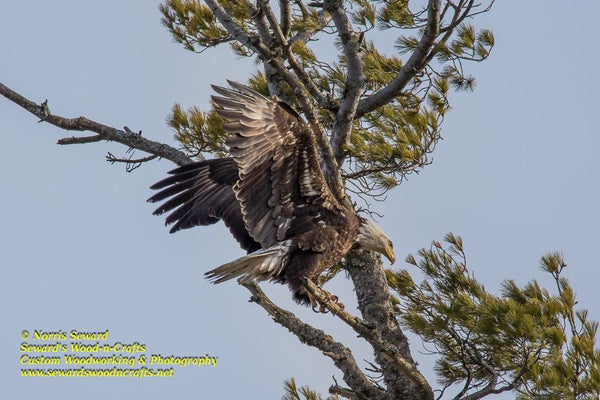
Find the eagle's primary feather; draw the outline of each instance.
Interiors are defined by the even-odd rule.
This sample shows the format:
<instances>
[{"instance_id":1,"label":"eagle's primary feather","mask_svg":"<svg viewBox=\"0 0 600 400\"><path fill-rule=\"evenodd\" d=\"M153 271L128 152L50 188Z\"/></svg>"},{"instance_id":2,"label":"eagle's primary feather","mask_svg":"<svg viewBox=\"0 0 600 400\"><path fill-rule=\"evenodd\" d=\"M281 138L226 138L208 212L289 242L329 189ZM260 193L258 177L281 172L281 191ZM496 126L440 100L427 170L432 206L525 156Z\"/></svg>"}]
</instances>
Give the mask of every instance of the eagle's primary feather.
<instances>
[{"instance_id":1,"label":"eagle's primary feather","mask_svg":"<svg viewBox=\"0 0 600 400\"><path fill-rule=\"evenodd\" d=\"M232 157L202 161L178 168L170 172L170 176L151 187L162 190L148 200L152 202L167 200L155 211L156 215L171 212L166 220L167 224L175 223L170 232L198 225L210 225L222 219L241 246L248 251L248 255L206 273L215 284L237 277L240 282L268 279L288 284L298 302L316 304L302 284L305 278L314 280L325 270L336 263L355 246L381 252L393 261L391 242L372 222L359 218L354 209L346 206L333 195L323 175L313 133L310 128L291 107L273 98L268 98L241 84L229 81L230 88L212 86L218 96L212 96L218 114L228 120L222 127L228 134L226 144Z\"/></svg>"}]
</instances>

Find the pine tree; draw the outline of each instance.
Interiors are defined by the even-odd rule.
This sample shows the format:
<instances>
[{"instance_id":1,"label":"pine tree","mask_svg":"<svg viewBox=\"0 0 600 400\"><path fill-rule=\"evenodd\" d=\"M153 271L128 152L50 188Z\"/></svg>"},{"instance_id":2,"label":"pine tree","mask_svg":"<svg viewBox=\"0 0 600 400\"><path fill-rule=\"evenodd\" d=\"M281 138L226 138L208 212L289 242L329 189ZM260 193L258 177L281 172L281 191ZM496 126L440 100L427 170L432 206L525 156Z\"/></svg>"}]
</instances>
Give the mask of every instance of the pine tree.
<instances>
[{"instance_id":1,"label":"pine tree","mask_svg":"<svg viewBox=\"0 0 600 400\"><path fill-rule=\"evenodd\" d=\"M432 161L430 157L441 137L440 129L449 107L451 92L472 90L476 80L465 70L469 62L486 60L495 44L492 32L472 25L478 14L490 11L493 2L429 0L420 8L404 0L294 1L167 0L160 8L163 23L176 41L192 52L201 53L211 47L228 45L237 56L253 58L259 67L248 79L248 84L265 95L277 96L295 108L316 128L326 176L332 189L341 196L347 191L362 199L367 212L372 199L379 199L410 174L418 172ZM354 252L322 278L323 283L344 268L356 288L360 316L353 315L330 301L316 285L307 288L333 314L346 323L373 347L374 359L371 371L382 378L377 380L359 368L350 348L273 303L255 283L246 285L256 303L304 343L320 350L341 371L345 384L332 384L329 398L374 399L477 399L493 394L512 391L520 398L592 399L600 397L600 353L596 346L597 322L588 320L586 311L577 309L573 290L563 275L566 265L561 254L555 252L541 257L541 269L552 277L556 287L547 290L534 280L522 287L507 279L499 296L490 293L477 281L467 263L461 238L449 233L441 244L438 240L405 261L422 272L425 279L417 284L407 270L384 270L380 258L368 252ZM52 114L46 103L36 104L0 83L0 93L46 122L64 129L95 132L90 136L62 138L59 144L90 143L109 139L148 153L148 157L122 159L109 153L109 162L125 162L128 172L160 156L182 166L198 158L227 156L221 118L213 111L174 105L167 120L183 150L149 140L125 127L122 131L85 118L69 119ZM439 389L423 377L412 357L403 329L417 333L437 357L436 367ZM285 383L285 399L324 398L307 387L298 388L293 379ZM383 36L395 44L395 53L383 52L370 36L373 29L383 30Z\"/></svg>"}]
</instances>

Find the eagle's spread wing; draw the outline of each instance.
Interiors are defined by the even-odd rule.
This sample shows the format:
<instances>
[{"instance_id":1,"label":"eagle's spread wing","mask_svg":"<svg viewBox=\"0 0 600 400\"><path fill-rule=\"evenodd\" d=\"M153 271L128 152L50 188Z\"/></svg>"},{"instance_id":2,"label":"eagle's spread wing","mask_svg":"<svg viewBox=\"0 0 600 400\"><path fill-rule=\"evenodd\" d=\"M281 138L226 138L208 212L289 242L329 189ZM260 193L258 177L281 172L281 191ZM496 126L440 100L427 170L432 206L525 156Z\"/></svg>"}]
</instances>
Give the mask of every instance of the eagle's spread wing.
<instances>
[{"instance_id":1,"label":"eagle's spread wing","mask_svg":"<svg viewBox=\"0 0 600 400\"><path fill-rule=\"evenodd\" d=\"M202 161L183 166L168 172L171 176L153 185L151 189L163 189L147 201L156 202L172 197L154 211L155 216L172 211L166 219L166 225L175 223L170 231L172 233L195 226L213 224L222 219L233 235L243 248L249 252L259 249L260 245L252 239L245 227L242 217L241 210L232 187L238 179L238 171L237 166L232 158L225 158Z\"/></svg>"},{"instance_id":2,"label":"eagle's spread wing","mask_svg":"<svg viewBox=\"0 0 600 400\"><path fill-rule=\"evenodd\" d=\"M222 125L229 134L226 143L239 169L239 178L233 189L241 207L244 223L250 235L265 249L296 235L303 243L302 249L320 251L321 244L310 244L308 230L325 229L325 214L329 212L341 212L343 208L332 194L323 176L310 128L289 106L266 97L247 87L234 82L228 81L233 89L213 86L214 90L222 96L212 96L214 103L221 107L216 111L222 116L231 121Z\"/></svg>"},{"instance_id":3,"label":"eagle's spread wing","mask_svg":"<svg viewBox=\"0 0 600 400\"><path fill-rule=\"evenodd\" d=\"M175 223L171 232L197 225L208 225L222 219L236 238L250 254L206 273L215 284L240 276L240 281L272 279L290 285L297 300L306 302L309 297L302 285L306 277L314 278L348 251L355 239L358 221L352 210L345 209L330 191L323 175L312 131L291 107L272 98L268 98L245 86L229 81L231 88L212 86L219 95L211 97L217 106L217 113L228 120L223 126L228 135L226 142L232 158L203 161L171 171L172 176L154 185L153 189L162 189L149 201L166 201L154 214L170 213L166 224Z\"/></svg>"}]
</instances>

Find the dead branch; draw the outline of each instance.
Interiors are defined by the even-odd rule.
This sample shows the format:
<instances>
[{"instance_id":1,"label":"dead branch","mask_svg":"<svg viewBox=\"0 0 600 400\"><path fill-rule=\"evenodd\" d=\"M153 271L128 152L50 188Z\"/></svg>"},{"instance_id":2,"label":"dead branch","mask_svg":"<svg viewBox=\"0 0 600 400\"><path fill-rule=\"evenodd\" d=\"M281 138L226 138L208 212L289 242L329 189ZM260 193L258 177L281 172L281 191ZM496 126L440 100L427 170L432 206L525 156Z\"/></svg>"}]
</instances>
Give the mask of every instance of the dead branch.
<instances>
[{"instance_id":1,"label":"dead branch","mask_svg":"<svg viewBox=\"0 0 600 400\"><path fill-rule=\"evenodd\" d=\"M66 138L59 140L59 144L87 143L96 142L100 140L114 141L125 145L131 148L137 149L172 161L179 165L184 165L192 162L192 159L180 151L168 145L147 139L125 128L122 130L99 123L82 116L75 118L67 118L50 113L47 103L39 105L0 83L0 94L36 116L41 120L62 129L78 131L89 131L97 133L97 136L93 136L85 138Z\"/></svg>"}]
</instances>

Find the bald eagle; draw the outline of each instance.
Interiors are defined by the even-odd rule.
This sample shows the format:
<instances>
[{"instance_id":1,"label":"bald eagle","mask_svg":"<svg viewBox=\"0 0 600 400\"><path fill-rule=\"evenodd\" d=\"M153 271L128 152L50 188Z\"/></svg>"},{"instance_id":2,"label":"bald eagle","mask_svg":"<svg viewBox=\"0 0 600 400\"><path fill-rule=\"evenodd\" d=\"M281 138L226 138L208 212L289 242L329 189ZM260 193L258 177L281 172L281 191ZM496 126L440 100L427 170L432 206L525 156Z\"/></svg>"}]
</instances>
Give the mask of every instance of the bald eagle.
<instances>
[{"instance_id":1,"label":"bald eagle","mask_svg":"<svg viewBox=\"0 0 600 400\"><path fill-rule=\"evenodd\" d=\"M316 302L304 287L304 279L316 280L320 274L336 263L354 247L383 253L393 264L395 258L391 240L371 221L358 216L355 210L334 196L322 174L313 131L289 105L274 98L268 98L239 83L228 81L231 88L212 86L218 96L212 96L218 114L229 121L222 125L227 134L226 145L232 157L201 161L180 167L169 172L170 176L150 187L160 191L150 198L150 202L166 201L155 210L155 215L171 212L166 219L166 226L174 222L171 233L199 225L210 225L222 220L243 249L247 251L247 255L210 271L205 274L214 284L236 278L241 282L270 280L289 285L296 302L316 306Z\"/></svg>"}]
</instances>

